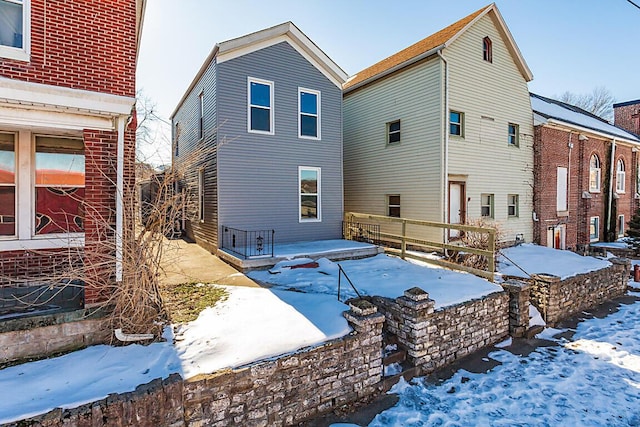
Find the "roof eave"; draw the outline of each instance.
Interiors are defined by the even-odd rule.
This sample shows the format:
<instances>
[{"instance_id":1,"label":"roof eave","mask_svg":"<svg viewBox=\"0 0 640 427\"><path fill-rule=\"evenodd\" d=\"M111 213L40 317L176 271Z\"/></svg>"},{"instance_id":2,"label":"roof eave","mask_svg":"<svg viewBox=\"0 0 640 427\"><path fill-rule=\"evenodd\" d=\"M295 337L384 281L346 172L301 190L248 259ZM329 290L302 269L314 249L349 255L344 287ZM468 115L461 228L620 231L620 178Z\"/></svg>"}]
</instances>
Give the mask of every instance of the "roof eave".
<instances>
[{"instance_id":1,"label":"roof eave","mask_svg":"<svg viewBox=\"0 0 640 427\"><path fill-rule=\"evenodd\" d=\"M446 44L442 44L440 45L395 66L388 69L369 78L357 83L344 89L344 95L366 85L390 75L398 71L425 59L431 56L436 55L438 51L440 51L445 48Z\"/></svg>"},{"instance_id":2,"label":"roof eave","mask_svg":"<svg viewBox=\"0 0 640 427\"><path fill-rule=\"evenodd\" d=\"M602 137L608 139L614 139L619 142L622 142L637 146L640 146L640 140L636 139L636 140L631 139L621 136L603 132L584 126L567 121L557 119L552 117L547 117L544 124L567 127L572 128L578 131L589 133L593 135ZM535 115L539 113L534 112Z\"/></svg>"},{"instance_id":3,"label":"roof eave","mask_svg":"<svg viewBox=\"0 0 640 427\"><path fill-rule=\"evenodd\" d=\"M194 78L189 86L181 98L174 110L170 116L170 120L172 120L178 111L197 83L217 54L219 49L219 45L217 43L207 57Z\"/></svg>"}]
</instances>

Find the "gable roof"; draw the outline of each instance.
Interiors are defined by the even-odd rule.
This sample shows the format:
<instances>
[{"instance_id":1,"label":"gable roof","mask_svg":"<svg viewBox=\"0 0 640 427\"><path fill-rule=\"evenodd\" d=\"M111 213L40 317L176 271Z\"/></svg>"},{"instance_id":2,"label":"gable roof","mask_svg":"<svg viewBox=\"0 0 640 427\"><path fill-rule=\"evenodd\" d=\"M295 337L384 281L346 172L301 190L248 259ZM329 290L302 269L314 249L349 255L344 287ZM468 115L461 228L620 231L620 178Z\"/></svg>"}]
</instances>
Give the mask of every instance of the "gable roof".
<instances>
[{"instance_id":1,"label":"gable roof","mask_svg":"<svg viewBox=\"0 0 640 427\"><path fill-rule=\"evenodd\" d=\"M450 45L471 26L484 16L490 13L495 16L499 31L505 39L508 49L521 73L526 81L531 81L533 77L501 15L496 5L492 3L420 41L392 55L354 75L343 85L343 89L348 92L392 73L434 54Z\"/></svg>"},{"instance_id":2,"label":"gable roof","mask_svg":"<svg viewBox=\"0 0 640 427\"><path fill-rule=\"evenodd\" d=\"M290 45L340 89L348 76L344 71L309 38L291 22L289 21L278 25L216 44L206 59L176 107L170 117L173 118L184 101L209 66L213 60L222 63L285 41Z\"/></svg>"},{"instance_id":3,"label":"gable roof","mask_svg":"<svg viewBox=\"0 0 640 427\"><path fill-rule=\"evenodd\" d=\"M640 143L640 139L634 135L616 126L612 125L605 120L578 107L559 101L532 93L530 93L530 97L535 121L539 124L552 123L565 125L579 129L583 129L589 131L611 138L623 139L627 142Z\"/></svg>"}]
</instances>

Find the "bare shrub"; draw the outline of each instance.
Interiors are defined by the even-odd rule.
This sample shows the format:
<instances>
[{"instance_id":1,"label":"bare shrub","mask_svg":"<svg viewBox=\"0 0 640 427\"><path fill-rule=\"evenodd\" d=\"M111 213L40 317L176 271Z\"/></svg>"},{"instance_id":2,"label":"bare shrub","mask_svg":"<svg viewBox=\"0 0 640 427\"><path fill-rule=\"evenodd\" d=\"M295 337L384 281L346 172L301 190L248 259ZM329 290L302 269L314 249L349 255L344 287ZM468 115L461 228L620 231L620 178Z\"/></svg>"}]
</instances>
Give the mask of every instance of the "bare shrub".
<instances>
[{"instance_id":1,"label":"bare shrub","mask_svg":"<svg viewBox=\"0 0 640 427\"><path fill-rule=\"evenodd\" d=\"M456 252L450 256L450 260L465 266L481 270L488 270L488 260L486 256L469 253L465 253L463 248L460 252ZM458 239L462 247L472 248L476 249L489 250L489 234L485 233L469 231L464 231ZM495 236L494 259L496 259L498 249L497 242L502 241L503 232L498 224L492 221L483 218L467 220L466 225L485 228L493 228L495 231Z\"/></svg>"}]
</instances>

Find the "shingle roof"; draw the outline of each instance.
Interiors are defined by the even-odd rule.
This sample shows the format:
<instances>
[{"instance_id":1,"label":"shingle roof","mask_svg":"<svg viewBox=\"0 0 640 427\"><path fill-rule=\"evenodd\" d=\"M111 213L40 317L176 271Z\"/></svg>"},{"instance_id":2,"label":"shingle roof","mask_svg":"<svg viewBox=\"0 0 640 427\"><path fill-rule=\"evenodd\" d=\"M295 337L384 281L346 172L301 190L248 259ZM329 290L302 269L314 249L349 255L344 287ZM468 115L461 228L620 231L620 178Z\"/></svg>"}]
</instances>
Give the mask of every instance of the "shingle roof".
<instances>
[{"instance_id":1,"label":"shingle roof","mask_svg":"<svg viewBox=\"0 0 640 427\"><path fill-rule=\"evenodd\" d=\"M402 64L435 48L442 46L456 35L477 17L495 5L491 4L471 14L449 26L410 46L357 73L343 85L343 89L346 89Z\"/></svg>"}]
</instances>

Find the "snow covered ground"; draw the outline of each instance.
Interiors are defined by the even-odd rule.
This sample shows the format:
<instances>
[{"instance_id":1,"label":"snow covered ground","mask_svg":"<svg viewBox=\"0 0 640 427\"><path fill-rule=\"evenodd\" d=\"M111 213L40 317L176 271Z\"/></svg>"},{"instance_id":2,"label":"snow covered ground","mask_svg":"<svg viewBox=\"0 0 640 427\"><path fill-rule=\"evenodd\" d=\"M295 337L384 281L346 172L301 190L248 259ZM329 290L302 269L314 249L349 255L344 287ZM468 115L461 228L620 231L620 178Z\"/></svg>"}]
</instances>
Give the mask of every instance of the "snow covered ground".
<instances>
[{"instance_id":1,"label":"snow covered ground","mask_svg":"<svg viewBox=\"0 0 640 427\"><path fill-rule=\"evenodd\" d=\"M500 250L503 255L498 257L498 270L500 274L526 278L531 274L538 273L545 273L555 275L563 279L580 274L605 268L611 265L609 261L589 256L582 256L570 251L564 250L558 250L551 248L530 244L521 244L521 245Z\"/></svg>"},{"instance_id":2,"label":"snow covered ground","mask_svg":"<svg viewBox=\"0 0 640 427\"><path fill-rule=\"evenodd\" d=\"M469 426L550 426L555 425L578 426L640 426L640 300L633 304L620 306L619 311L602 319L585 320L578 325L571 340L556 339L557 346L538 348L527 356L520 356L510 353L508 347L491 353L489 357L501 363L486 373L473 373L460 369L449 380L437 385L425 383L422 379L416 379L411 384L401 381L390 391L399 394L400 399L397 405L377 415L369 426L411 426L434 425Z\"/></svg>"},{"instance_id":3,"label":"snow covered ground","mask_svg":"<svg viewBox=\"0 0 640 427\"><path fill-rule=\"evenodd\" d=\"M403 295L405 290L417 286L428 292L438 308L485 296L494 292L502 291L501 287L486 280L470 274L410 263L395 257L381 254L374 257L356 260L341 261L340 264L360 294L383 296L393 298ZM308 293L319 294L337 295L338 275L338 264L324 258L317 261L318 268L291 268L297 265L312 262L312 260L303 258L279 263L268 271L255 271L248 274L253 279L273 286L279 289L295 288ZM346 300L357 296L343 276L341 288L341 299Z\"/></svg>"}]
</instances>

